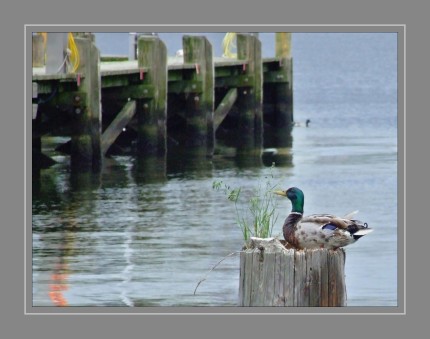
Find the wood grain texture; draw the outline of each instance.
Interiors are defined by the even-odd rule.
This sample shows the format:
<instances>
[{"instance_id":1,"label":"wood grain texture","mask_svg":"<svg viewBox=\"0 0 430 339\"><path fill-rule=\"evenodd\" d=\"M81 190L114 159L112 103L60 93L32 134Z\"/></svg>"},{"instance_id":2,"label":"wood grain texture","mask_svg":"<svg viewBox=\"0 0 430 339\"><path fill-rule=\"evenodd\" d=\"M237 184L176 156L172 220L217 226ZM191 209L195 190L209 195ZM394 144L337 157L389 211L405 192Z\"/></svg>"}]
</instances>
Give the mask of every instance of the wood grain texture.
<instances>
[{"instance_id":1,"label":"wood grain texture","mask_svg":"<svg viewBox=\"0 0 430 339\"><path fill-rule=\"evenodd\" d=\"M241 252L240 261L239 306L281 306L314 307L330 306L337 307L346 305L346 292L344 272L345 252L341 249L335 251L324 249L302 250L286 249L276 243L277 239L259 239L263 241L252 242L253 246Z\"/></svg>"},{"instance_id":2,"label":"wood grain texture","mask_svg":"<svg viewBox=\"0 0 430 339\"><path fill-rule=\"evenodd\" d=\"M142 85L148 85L154 88L152 98L138 100L136 110L138 118L138 131L137 148L139 155L150 156L164 156L167 151L167 49L164 43L158 37L149 37L141 36L138 40L138 66L142 71L147 69L147 74L145 73L141 82Z\"/></svg>"}]
</instances>

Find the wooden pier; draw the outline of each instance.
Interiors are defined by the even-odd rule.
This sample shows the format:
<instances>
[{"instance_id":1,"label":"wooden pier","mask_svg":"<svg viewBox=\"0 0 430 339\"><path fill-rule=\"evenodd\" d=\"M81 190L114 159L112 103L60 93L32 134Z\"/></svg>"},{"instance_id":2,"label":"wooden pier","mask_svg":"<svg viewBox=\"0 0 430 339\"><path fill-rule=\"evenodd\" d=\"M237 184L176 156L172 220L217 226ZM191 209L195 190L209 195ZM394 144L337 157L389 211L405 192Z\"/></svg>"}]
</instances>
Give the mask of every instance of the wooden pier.
<instances>
[{"instance_id":1,"label":"wooden pier","mask_svg":"<svg viewBox=\"0 0 430 339\"><path fill-rule=\"evenodd\" d=\"M212 157L218 141L236 149L237 156L260 157L262 147L284 147L293 121L292 72L292 59L290 53L290 33L276 33L276 57L262 60L261 43L254 35L237 34L237 59L213 58L211 43L203 36L183 36L183 57L168 57L165 44L157 36L140 36L137 43L137 60L113 61L108 62L102 61L91 34L81 34L74 36L79 54L79 67L74 71L54 72L48 73L43 65L42 40L38 35L33 36L33 113L32 125L33 141L33 167L39 168L51 165L51 160L41 153L41 139L44 134L70 136L70 142L58 148L62 152L71 154L71 169L99 171L105 154L121 152L132 144L135 155L140 158L163 157L174 147L192 156Z\"/></svg>"}]
</instances>

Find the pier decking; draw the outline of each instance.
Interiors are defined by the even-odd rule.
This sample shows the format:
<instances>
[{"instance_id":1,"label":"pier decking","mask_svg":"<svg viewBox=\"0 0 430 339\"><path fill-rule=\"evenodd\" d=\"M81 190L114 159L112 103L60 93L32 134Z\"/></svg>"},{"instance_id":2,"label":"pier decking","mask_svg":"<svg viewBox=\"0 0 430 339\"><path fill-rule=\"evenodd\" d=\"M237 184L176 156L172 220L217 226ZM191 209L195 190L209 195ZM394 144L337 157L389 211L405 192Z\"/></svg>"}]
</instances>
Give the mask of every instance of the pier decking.
<instances>
[{"instance_id":1,"label":"pier decking","mask_svg":"<svg viewBox=\"0 0 430 339\"><path fill-rule=\"evenodd\" d=\"M58 134L71 136L70 146L61 149L71 154L71 168L99 170L103 157L114 145L125 129L130 130L128 137L135 140L137 157L165 156L168 148L168 140L192 154L212 157L217 140L224 139L235 147L238 155L260 156L262 146L282 146L283 136L293 121L292 106L292 60L287 49L277 48L277 57L261 59L261 42L253 35L237 34L238 58L213 58L212 47L204 36L183 36L184 57L167 57L165 44L157 37L140 37L137 44L138 60L104 62L90 37L76 37L80 58L80 65L76 72L47 74L46 67L33 67L33 167L42 167L41 139L44 134ZM281 36L289 33L277 33L277 45L289 43Z\"/></svg>"}]
</instances>

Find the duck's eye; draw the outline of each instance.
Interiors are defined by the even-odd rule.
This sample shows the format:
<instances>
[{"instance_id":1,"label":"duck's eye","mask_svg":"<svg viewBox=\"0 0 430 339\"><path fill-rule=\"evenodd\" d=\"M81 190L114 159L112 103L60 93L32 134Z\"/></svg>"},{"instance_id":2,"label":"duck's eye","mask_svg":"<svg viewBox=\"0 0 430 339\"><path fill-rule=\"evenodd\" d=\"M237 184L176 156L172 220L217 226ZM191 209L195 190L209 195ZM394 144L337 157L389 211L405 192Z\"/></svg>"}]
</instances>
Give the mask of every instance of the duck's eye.
<instances>
[{"instance_id":1,"label":"duck's eye","mask_svg":"<svg viewBox=\"0 0 430 339\"><path fill-rule=\"evenodd\" d=\"M368 225L365 221L364 226L366 228L368 228Z\"/></svg>"}]
</instances>

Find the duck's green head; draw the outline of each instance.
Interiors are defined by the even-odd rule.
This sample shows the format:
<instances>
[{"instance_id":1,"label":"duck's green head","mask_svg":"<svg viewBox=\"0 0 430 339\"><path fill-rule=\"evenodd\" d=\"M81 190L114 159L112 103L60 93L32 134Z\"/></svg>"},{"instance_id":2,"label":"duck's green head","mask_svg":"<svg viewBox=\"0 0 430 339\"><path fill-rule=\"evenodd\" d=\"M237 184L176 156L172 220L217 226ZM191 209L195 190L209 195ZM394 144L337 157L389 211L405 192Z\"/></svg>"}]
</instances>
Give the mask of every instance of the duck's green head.
<instances>
[{"instance_id":1,"label":"duck's green head","mask_svg":"<svg viewBox=\"0 0 430 339\"><path fill-rule=\"evenodd\" d=\"M294 212L303 214L304 199L304 195L302 191L298 188L296 187L292 187L285 191L274 191L274 193L283 196L285 196L291 201L292 205L292 211L290 212Z\"/></svg>"}]
</instances>

